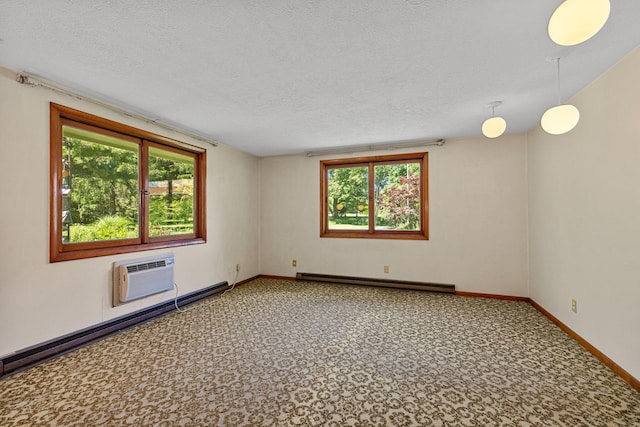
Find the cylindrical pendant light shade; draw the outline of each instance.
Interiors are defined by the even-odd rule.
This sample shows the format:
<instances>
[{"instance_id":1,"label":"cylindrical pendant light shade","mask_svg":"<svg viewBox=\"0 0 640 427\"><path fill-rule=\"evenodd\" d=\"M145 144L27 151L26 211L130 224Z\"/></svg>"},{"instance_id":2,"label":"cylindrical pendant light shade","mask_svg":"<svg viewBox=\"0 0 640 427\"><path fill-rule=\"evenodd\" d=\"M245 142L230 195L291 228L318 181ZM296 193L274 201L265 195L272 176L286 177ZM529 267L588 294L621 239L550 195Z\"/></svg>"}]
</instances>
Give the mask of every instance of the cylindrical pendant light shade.
<instances>
[{"instance_id":1,"label":"cylindrical pendant light shade","mask_svg":"<svg viewBox=\"0 0 640 427\"><path fill-rule=\"evenodd\" d=\"M571 46L579 44L589 39L599 32L606 22L610 13L610 0L566 0L560 4L551 17L548 26L548 32L552 41L562 46Z\"/></svg>"},{"instance_id":2,"label":"cylindrical pendant light shade","mask_svg":"<svg viewBox=\"0 0 640 427\"><path fill-rule=\"evenodd\" d=\"M506 121L501 117L491 117L484 122L482 126L482 132L486 137L491 138L496 138L500 136L505 132L506 128Z\"/></svg>"},{"instance_id":3,"label":"cylindrical pendant light shade","mask_svg":"<svg viewBox=\"0 0 640 427\"><path fill-rule=\"evenodd\" d=\"M541 119L541 126L548 134L558 135L566 133L572 130L576 126L579 121L580 116L579 111L574 105L566 104L550 108L544 113Z\"/></svg>"}]
</instances>

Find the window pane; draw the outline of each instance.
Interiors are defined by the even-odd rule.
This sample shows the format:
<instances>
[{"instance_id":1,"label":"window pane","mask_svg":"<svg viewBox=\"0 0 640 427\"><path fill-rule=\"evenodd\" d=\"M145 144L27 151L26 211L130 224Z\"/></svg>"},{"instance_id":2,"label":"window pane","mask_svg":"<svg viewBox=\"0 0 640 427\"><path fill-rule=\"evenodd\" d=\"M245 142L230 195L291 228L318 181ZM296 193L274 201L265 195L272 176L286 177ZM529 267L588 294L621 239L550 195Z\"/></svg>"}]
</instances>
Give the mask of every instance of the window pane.
<instances>
[{"instance_id":1,"label":"window pane","mask_svg":"<svg viewBox=\"0 0 640 427\"><path fill-rule=\"evenodd\" d=\"M402 163L398 164L376 165L374 169L374 188L376 204L375 211L375 230L420 230L420 163Z\"/></svg>"},{"instance_id":2,"label":"window pane","mask_svg":"<svg viewBox=\"0 0 640 427\"><path fill-rule=\"evenodd\" d=\"M139 209L138 144L113 137L64 125L63 129L62 162L62 243L71 243L113 240L139 237L138 214Z\"/></svg>"},{"instance_id":3,"label":"window pane","mask_svg":"<svg viewBox=\"0 0 640 427\"><path fill-rule=\"evenodd\" d=\"M328 198L328 207L327 212L328 228L332 230L368 230L368 166L352 167L331 168L327 170Z\"/></svg>"},{"instance_id":4,"label":"window pane","mask_svg":"<svg viewBox=\"0 0 640 427\"><path fill-rule=\"evenodd\" d=\"M195 233L194 202L195 158L154 147L149 147L149 236L161 236Z\"/></svg>"}]
</instances>

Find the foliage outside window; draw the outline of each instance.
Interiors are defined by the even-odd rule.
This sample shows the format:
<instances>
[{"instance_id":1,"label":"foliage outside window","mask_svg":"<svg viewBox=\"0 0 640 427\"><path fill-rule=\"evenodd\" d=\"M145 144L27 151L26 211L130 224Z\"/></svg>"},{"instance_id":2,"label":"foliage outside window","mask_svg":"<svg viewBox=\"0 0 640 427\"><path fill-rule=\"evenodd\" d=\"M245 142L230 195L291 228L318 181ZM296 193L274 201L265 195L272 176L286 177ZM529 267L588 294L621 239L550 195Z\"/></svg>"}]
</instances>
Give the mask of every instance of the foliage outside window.
<instances>
[{"instance_id":1,"label":"foliage outside window","mask_svg":"<svg viewBox=\"0 0 640 427\"><path fill-rule=\"evenodd\" d=\"M204 210L205 154L202 150L144 131L51 103L51 221L50 258L52 262L204 242L205 236Z\"/></svg>"},{"instance_id":2,"label":"foliage outside window","mask_svg":"<svg viewBox=\"0 0 640 427\"><path fill-rule=\"evenodd\" d=\"M414 153L397 155L321 161L321 237L347 237L409 239L428 239L428 212L427 181L428 153Z\"/></svg>"}]
</instances>

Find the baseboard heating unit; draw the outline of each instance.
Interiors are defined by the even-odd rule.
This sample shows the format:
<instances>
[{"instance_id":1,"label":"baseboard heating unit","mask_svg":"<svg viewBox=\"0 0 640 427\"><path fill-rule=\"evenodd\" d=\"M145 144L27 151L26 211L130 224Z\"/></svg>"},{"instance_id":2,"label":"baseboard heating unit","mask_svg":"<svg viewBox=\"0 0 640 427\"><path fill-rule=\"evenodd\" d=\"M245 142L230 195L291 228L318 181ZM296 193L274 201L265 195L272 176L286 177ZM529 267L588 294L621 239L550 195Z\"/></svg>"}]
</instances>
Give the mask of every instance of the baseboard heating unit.
<instances>
[{"instance_id":1,"label":"baseboard heating unit","mask_svg":"<svg viewBox=\"0 0 640 427\"><path fill-rule=\"evenodd\" d=\"M177 302L173 299L81 330L26 348L4 356L0 356L0 377L23 369L81 347L89 343L124 330L165 314L176 310L176 304L181 307L194 303L224 291L229 288L227 281L199 290L178 297Z\"/></svg>"},{"instance_id":2,"label":"baseboard heating unit","mask_svg":"<svg viewBox=\"0 0 640 427\"><path fill-rule=\"evenodd\" d=\"M425 282L419 282L399 280L354 277L307 273L296 273L296 280L321 282L332 283L349 284L404 289L417 290L455 294L455 285L451 284L444 284Z\"/></svg>"}]
</instances>

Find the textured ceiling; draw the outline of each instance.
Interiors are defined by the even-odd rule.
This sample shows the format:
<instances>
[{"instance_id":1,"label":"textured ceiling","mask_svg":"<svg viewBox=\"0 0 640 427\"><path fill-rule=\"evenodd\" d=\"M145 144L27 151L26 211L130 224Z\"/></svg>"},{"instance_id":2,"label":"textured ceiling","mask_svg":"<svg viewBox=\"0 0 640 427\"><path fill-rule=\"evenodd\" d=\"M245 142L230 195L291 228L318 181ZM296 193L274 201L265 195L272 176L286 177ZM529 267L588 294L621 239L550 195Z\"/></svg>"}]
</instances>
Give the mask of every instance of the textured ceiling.
<instances>
[{"instance_id":1,"label":"textured ceiling","mask_svg":"<svg viewBox=\"0 0 640 427\"><path fill-rule=\"evenodd\" d=\"M76 0L0 0L0 64L21 71L25 71L109 102L213 138L232 147L261 156L301 152L346 146L479 136L481 124L490 114L487 104L498 99L504 103L495 111L508 121L507 133L525 132L536 126L544 110L556 102L556 67L546 59L561 56L561 99L566 100L640 44L640 0L613 0L610 20L596 37L573 48L561 48L550 41L546 32L548 19L561 0L258 0L135 0L86 1Z\"/></svg>"}]
</instances>

